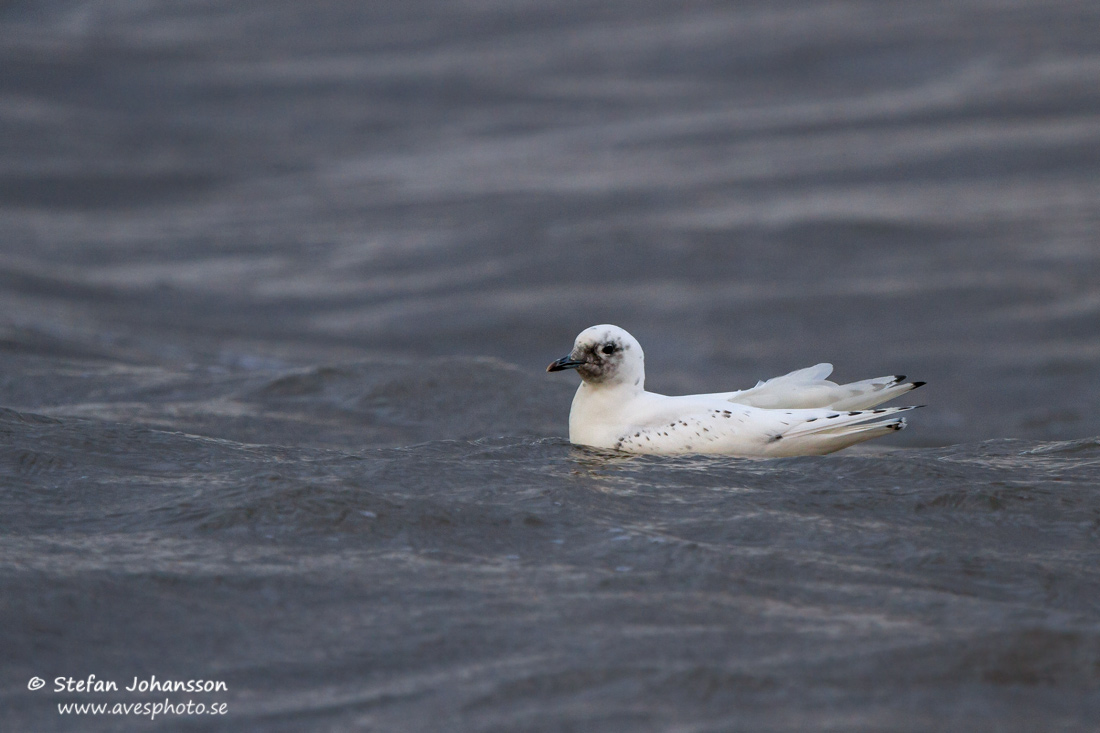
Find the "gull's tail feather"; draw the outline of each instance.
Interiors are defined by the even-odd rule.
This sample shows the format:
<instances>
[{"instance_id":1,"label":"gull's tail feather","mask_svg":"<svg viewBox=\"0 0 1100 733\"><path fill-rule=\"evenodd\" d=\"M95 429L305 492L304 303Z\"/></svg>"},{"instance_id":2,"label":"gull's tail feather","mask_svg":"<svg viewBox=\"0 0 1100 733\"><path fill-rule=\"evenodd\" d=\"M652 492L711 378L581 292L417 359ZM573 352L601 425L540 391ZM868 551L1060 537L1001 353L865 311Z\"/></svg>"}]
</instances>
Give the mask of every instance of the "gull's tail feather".
<instances>
[{"instance_id":1,"label":"gull's tail feather","mask_svg":"<svg viewBox=\"0 0 1100 733\"><path fill-rule=\"evenodd\" d=\"M845 410L861 410L871 408L894 399L901 395L923 386L926 382L920 381L905 382L906 375L896 375L871 379L840 386L839 390L848 392L850 396L839 399L829 405L832 409Z\"/></svg>"},{"instance_id":2,"label":"gull's tail feather","mask_svg":"<svg viewBox=\"0 0 1100 733\"><path fill-rule=\"evenodd\" d=\"M861 442L904 429L908 425L904 417L895 417L883 420L886 416L915 409L922 406L906 406L900 407L832 413L810 418L782 435L775 442L771 455L791 455L824 454L833 452Z\"/></svg>"},{"instance_id":3,"label":"gull's tail feather","mask_svg":"<svg viewBox=\"0 0 1100 733\"><path fill-rule=\"evenodd\" d=\"M832 365L823 363L762 382L750 389L736 392L712 394L708 396L750 406L768 409L798 409L829 408L837 410L861 410L871 408L888 401L925 384L919 381L905 382L905 375L892 375L841 385L826 379L832 372Z\"/></svg>"}]
</instances>

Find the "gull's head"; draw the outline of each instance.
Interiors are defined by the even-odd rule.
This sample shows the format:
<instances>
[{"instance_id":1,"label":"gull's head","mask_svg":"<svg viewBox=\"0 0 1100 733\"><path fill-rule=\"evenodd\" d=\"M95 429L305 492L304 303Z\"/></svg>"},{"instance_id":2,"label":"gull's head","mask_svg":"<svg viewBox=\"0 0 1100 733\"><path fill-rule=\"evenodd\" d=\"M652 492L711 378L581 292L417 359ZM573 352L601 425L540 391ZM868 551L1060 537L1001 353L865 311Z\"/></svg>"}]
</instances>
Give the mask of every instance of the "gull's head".
<instances>
[{"instance_id":1,"label":"gull's head","mask_svg":"<svg viewBox=\"0 0 1100 733\"><path fill-rule=\"evenodd\" d=\"M642 389L644 382L644 356L641 346L633 336L618 326L606 324L589 327L578 335L571 353L547 366L547 372L575 369L585 382L594 386L613 386L624 385Z\"/></svg>"}]
</instances>

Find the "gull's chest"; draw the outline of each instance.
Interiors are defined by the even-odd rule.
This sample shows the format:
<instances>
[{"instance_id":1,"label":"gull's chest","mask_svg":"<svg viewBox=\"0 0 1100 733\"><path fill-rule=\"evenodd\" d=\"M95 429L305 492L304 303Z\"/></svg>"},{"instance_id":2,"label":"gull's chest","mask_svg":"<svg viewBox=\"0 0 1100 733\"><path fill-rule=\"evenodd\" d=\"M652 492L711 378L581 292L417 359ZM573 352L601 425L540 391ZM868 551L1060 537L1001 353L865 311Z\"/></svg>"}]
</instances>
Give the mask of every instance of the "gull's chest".
<instances>
[{"instance_id":1,"label":"gull's chest","mask_svg":"<svg viewBox=\"0 0 1100 733\"><path fill-rule=\"evenodd\" d=\"M641 404L646 401L642 393L631 393L621 390L596 389L583 383L573 396L573 404L569 412L569 439L573 444L598 448L615 448L628 427L636 423Z\"/></svg>"},{"instance_id":2,"label":"gull's chest","mask_svg":"<svg viewBox=\"0 0 1100 733\"><path fill-rule=\"evenodd\" d=\"M602 448L615 448L616 444L624 426L627 422L630 403L629 396L617 395L610 391L594 389L582 383L574 396L569 417L569 437L571 443Z\"/></svg>"}]
</instances>

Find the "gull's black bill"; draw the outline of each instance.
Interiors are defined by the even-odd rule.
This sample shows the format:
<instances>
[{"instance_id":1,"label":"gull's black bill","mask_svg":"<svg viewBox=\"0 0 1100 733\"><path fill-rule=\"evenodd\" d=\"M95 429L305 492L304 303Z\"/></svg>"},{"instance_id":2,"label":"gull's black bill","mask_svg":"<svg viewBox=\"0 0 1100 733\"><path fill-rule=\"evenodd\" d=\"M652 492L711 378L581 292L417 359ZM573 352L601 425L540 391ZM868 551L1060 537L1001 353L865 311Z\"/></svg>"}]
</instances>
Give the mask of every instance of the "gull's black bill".
<instances>
[{"instance_id":1,"label":"gull's black bill","mask_svg":"<svg viewBox=\"0 0 1100 733\"><path fill-rule=\"evenodd\" d=\"M580 361L572 359L571 355L567 355L548 365L546 372L552 372L578 368L586 363L585 361Z\"/></svg>"}]
</instances>

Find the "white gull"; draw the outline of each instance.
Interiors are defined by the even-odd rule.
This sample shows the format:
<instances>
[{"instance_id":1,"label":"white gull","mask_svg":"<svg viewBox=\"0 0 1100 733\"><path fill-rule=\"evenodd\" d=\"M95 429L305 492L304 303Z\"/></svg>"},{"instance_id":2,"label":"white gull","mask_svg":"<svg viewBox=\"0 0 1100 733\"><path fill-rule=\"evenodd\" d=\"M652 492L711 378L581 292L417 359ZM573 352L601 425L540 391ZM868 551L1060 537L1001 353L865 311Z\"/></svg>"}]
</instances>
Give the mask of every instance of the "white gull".
<instances>
[{"instance_id":1,"label":"white gull","mask_svg":"<svg viewBox=\"0 0 1100 733\"><path fill-rule=\"evenodd\" d=\"M679 396L661 395L644 390L644 354L638 341L621 327L606 324L589 327L578 335L571 353L547 366L547 372L576 369L582 380L573 400L569 418L569 440L575 444L635 453L658 454L683 454L688 453L770 457L825 454L905 428L906 420L896 414L916 407L874 408L925 383L905 381L903 374L840 385L826 380L832 371L832 364L823 363L762 382L751 389L729 392Z\"/></svg>"}]
</instances>

